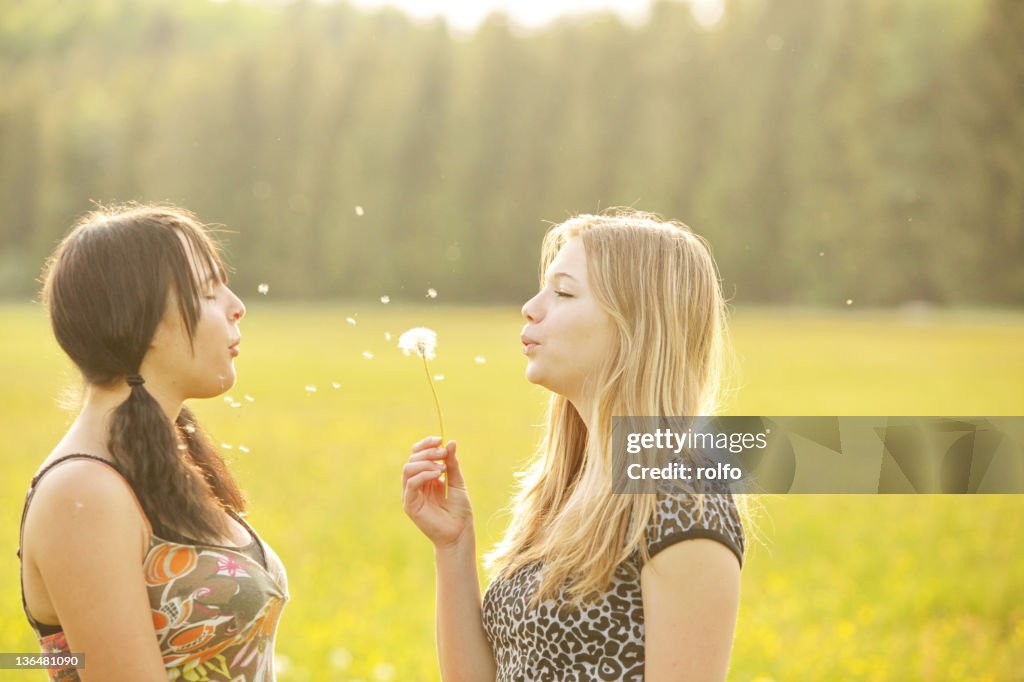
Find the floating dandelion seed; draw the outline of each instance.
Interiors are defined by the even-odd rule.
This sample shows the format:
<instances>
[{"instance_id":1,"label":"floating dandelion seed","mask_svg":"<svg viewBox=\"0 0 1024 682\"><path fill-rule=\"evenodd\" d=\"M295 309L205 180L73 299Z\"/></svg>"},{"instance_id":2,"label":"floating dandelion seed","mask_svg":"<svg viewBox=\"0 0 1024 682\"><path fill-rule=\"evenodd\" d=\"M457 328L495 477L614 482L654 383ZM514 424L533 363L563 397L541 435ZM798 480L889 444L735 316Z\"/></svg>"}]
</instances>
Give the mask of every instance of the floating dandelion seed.
<instances>
[{"instance_id":1,"label":"floating dandelion seed","mask_svg":"<svg viewBox=\"0 0 1024 682\"><path fill-rule=\"evenodd\" d=\"M234 400L232 396L228 395L223 398L224 402L229 403L234 402Z\"/></svg>"},{"instance_id":2,"label":"floating dandelion seed","mask_svg":"<svg viewBox=\"0 0 1024 682\"><path fill-rule=\"evenodd\" d=\"M369 359L373 359L374 355L370 352L365 350L362 354L363 357L369 360Z\"/></svg>"},{"instance_id":3,"label":"floating dandelion seed","mask_svg":"<svg viewBox=\"0 0 1024 682\"><path fill-rule=\"evenodd\" d=\"M257 289L259 294L266 295L269 290L269 285L265 283L260 283Z\"/></svg>"},{"instance_id":4,"label":"floating dandelion seed","mask_svg":"<svg viewBox=\"0 0 1024 682\"><path fill-rule=\"evenodd\" d=\"M244 453L248 453L251 451L250 450L247 446L239 444L238 448L239 450Z\"/></svg>"},{"instance_id":5,"label":"floating dandelion seed","mask_svg":"<svg viewBox=\"0 0 1024 682\"><path fill-rule=\"evenodd\" d=\"M356 321L355 319L351 317L347 317L346 320L349 324L354 326L356 325Z\"/></svg>"},{"instance_id":6,"label":"floating dandelion seed","mask_svg":"<svg viewBox=\"0 0 1024 682\"><path fill-rule=\"evenodd\" d=\"M408 330L399 336L398 346L407 357L414 353L422 358L424 368L433 397L439 421L441 442L442 447L445 447L443 415L427 362L435 357L435 351L437 343L437 335L433 330L423 327L418 327ZM447 492L447 478L445 483Z\"/></svg>"},{"instance_id":7,"label":"floating dandelion seed","mask_svg":"<svg viewBox=\"0 0 1024 682\"><path fill-rule=\"evenodd\" d=\"M360 216L364 216L365 212L363 207L361 205L357 205L354 209L356 215L362 217Z\"/></svg>"},{"instance_id":8,"label":"floating dandelion seed","mask_svg":"<svg viewBox=\"0 0 1024 682\"><path fill-rule=\"evenodd\" d=\"M307 392L315 392L317 391L317 387L313 385L308 385L304 387Z\"/></svg>"},{"instance_id":9,"label":"floating dandelion seed","mask_svg":"<svg viewBox=\"0 0 1024 682\"><path fill-rule=\"evenodd\" d=\"M384 335L384 337L386 341L390 341L392 337L390 333L391 332L385 332Z\"/></svg>"},{"instance_id":10,"label":"floating dandelion seed","mask_svg":"<svg viewBox=\"0 0 1024 682\"><path fill-rule=\"evenodd\" d=\"M439 381L443 381L445 377L443 374L437 374L433 376L434 380Z\"/></svg>"},{"instance_id":11,"label":"floating dandelion seed","mask_svg":"<svg viewBox=\"0 0 1024 682\"><path fill-rule=\"evenodd\" d=\"M380 302L383 304L388 304L390 301L390 297L386 295L380 297Z\"/></svg>"},{"instance_id":12,"label":"floating dandelion seed","mask_svg":"<svg viewBox=\"0 0 1024 682\"><path fill-rule=\"evenodd\" d=\"M336 382L332 382L332 384L331 384L334 389L339 389L340 387L340 383Z\"/></svg>"},{"instance_id":13,"label":"floating dandelion seed","mask_svg":"<svg viewBox=\"0 0 1024 682\"><path fill-rule=\"evenodd\" d=\"M427 291L426 297L433 299L437 297L438 294L435 288L429 288Z\"/></svg>"},{"instance_id":14,"label":"floating dandelion seed","mask_svg":"<svg viewBox=\"0 0 1024 682\"><path fill-rule=\"evenodd\" d=\"M237 408L241 406L241 403L239 402L232 402L230 405L231 408Z\"/></svg>"},{"instance_id":15,"label":"floating dandelion seed","mask_svg":"<svg viewBox=\"0 0 1024 682\"><path fill-rule=\"evenodd\" d=\"M487 362L485 357L483 356L475 356L474 361L478 364L484 364Z\"/></svg>"},{"instance_id":16,"label":"floating dandelion seed","mask_svg":"<svg viewBox=\"0 0 1024 682\"><path fill-rule=\"evenodd\" d=\"M232 445L230 444L225 443L221 443L221 447L224 449L232 449Z\"/></svg>"},{"instance_id":17,"label":"floating dandelion seed","mask_svg":"<svg viewBox=\"0 0 1024 682\"><path fill-rule=\"evenodd\" d=\"M853 304L853 300L851 299L846 299L845 303L848 305L848 306Z\"/></svg>"},{"instance_id":18,"label":"floating dandelion seed","mask_svg":"<svg viewBox=\"0 0 1024 682\"><path fill-rule=\"evenodd\" d=\"M244 397L245 400L251 403L255 401L255 399L251 396L247 394Z\"/></svg>"},{"instance_id":19,"label":"floating dandelion seed","mask_svg":"<svg viewBox=\"0 0 1024 682\"><path fill-rule=\"evenodd\" d=\"M824 251L820 251L818 255L821 257L825 255Z\"/></svg>"}]
</instances>

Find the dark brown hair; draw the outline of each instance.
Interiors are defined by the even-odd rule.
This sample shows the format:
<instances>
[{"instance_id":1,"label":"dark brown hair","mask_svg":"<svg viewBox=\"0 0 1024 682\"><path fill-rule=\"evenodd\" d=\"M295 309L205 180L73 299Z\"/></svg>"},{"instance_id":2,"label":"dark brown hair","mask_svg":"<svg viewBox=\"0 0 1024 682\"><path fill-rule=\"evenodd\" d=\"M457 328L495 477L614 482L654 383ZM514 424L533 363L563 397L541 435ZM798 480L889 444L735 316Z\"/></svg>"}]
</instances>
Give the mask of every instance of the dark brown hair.
<instances>
[{"instance_id":1,"label":"dark brown hair","mask_svg":"<svg viewBox=\"0 0 1024 682\"><path fill-rule=\"evenodd\" d=\"M226 281L226 274L217 246L194 215L180 208L152 205L127 205L96 209L80 218L45 265L43 295L57 341L90 384L110 387L138 371L170 300L175 300L191 342L201 313L202 286L196 275ZM129 480L157 536L176 542L212 541L227 534L225 509L244 511L245 501L226 465L187 407L183 407L173 425L144 385L132 386L129 397L112 413L108 446L113 459Z\"/></svg>"}]
</instances>

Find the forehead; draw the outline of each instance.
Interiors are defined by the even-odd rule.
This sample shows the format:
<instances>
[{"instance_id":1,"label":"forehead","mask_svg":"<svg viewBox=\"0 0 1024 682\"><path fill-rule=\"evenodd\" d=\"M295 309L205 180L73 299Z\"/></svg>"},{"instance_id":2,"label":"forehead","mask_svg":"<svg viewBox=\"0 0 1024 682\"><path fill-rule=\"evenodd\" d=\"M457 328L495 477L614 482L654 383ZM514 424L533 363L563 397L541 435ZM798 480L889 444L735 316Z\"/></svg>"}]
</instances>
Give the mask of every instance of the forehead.
<instances>
[{"instance_id":1,"label":"forehead","mask_svg":"<svg viewBox=\"0 0 1024 682\"><path fill-rule=\"evenodd\" d=\"M585 249L580 237L576 236L568 239L559 250L547 269L546 276L550 278L559 273L567 273L582 282L586 281L587 266Z\"/></svg>"}]
</instances>

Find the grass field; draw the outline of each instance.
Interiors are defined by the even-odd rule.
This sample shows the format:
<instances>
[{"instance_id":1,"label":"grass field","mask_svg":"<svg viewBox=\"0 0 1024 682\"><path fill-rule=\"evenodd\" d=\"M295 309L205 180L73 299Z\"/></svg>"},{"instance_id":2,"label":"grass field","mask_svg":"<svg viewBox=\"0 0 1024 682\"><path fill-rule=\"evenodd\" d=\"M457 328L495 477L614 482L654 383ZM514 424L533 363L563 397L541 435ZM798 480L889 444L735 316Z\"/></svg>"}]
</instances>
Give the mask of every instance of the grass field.
<instances>
[{"instance_id":1,"label":"grass field","mask_svg":"<svg viewBox=\"0 0 1024 682\"><path fill-rule=\"evenodd\" d=\"M457 439L476 513L479 547L486 548L499 536L514 475L536 444L546 393L524 381L517 337L521 322L516 309L383 306L378 303L285 306L255 295L248 297L238 383L230 393L239 408L217 398L192 405L224 449L251 500L250 520L284 560L292 593L278 635L281 680L438 680L433 644L433 569L431 548L401 513L399 476L410 443L438 430L420 361L405 357L383 335L422 325L438 330L440 347L431 371L445 377L438 385L449 437ZM866 680L1024 680L1024 496L792 496L767 499L760 527L766 543L749 548L730 679L739 681ZM734 340L742 366L742 382L732 414L1024 415L1024 313L944 313L910 319L896 313L847 310L830 313L740 309L734 317ZM0 561L0 651L34 651L36 644L22 614L18 591L17 524L27 483L73 415L56 406L63 390L78 382L57 348L37 306L0 306L1 425L8 438L0 487L0 530L5 558ZM0 680L43 680L44 673L0 671Z\"/></svg>"}]
</instances>

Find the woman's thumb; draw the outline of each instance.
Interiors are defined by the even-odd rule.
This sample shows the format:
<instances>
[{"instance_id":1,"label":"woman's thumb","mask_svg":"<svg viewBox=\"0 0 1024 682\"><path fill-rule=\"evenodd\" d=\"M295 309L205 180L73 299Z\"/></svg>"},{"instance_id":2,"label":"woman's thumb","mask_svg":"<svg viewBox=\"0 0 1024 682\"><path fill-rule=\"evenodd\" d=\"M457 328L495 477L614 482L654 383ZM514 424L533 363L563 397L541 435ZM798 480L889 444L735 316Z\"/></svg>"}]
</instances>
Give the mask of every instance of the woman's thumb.
<instances>
[{"instance_id":1,"label":"woman's thumb","mask_svg":"<svg viewBox=\"0 0 1024 682\"><path fill-rule=\"evenodd\" d=\"M456 455L457 445L455 441L450 441L445 445L446 451L446 469L448 485L460 488L465 488L465 482L463 478L460 465Z\"/></svg>"}]
</instances>

